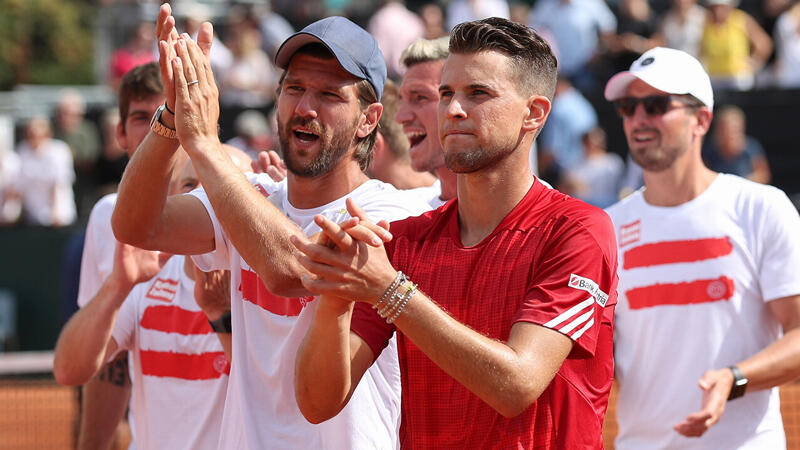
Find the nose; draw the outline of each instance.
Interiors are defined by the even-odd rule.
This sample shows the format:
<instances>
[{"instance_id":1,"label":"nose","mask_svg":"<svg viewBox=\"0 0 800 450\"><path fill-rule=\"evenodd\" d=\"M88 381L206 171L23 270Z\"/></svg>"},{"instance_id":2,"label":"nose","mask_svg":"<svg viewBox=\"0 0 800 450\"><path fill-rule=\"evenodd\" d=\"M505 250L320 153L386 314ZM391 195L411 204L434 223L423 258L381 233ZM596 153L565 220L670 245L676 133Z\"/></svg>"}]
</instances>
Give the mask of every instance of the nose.
<instances>
[{"instance_id":1,"label":"nose","mask_svg":"<svg viewBox=\"0 0 800 450\"><path fill-rule=\"evenodd\" d=\"M440 107L444 107L444 112L445 118L450 119L462 119L467 117L466 113L462 107L461 102L454 96L448 100L444 100L440 103Z\"/></svg>"},{"instance_id":2,"label":"nose","mask_svg":"<svg viewBox=\"0 0 800 450\"><path fill-rule=\"evenodd\" d=\"M408 102L401 100L395 115L395 120L397 123L404 124L408 123L412 121L414 116L412 109L408 104Z\"/></svg>"},{"instance_id":3,"label":"nose","mask_svg":"<svg viewBox=\"0 0 800 450\"><path fill-rule=\"evenodd\" d=\"M634 108L633 114L624 118L632 124L637 124L649 120L650 116L646 112L642 103L638 103Z\"/></svg>"},{"instance_id":4,"label":"nose","mask_svg":"<svg viewBox=\"0 0 800 450\"><path fill-rule=\"evenodd\" d=\"M313 97L312 93L306 90L302 95L298 101L295 108L295 113L301 117L308 118L312 118L312 119L317 117L316 104Z\"/></svg>"}]
</instances>

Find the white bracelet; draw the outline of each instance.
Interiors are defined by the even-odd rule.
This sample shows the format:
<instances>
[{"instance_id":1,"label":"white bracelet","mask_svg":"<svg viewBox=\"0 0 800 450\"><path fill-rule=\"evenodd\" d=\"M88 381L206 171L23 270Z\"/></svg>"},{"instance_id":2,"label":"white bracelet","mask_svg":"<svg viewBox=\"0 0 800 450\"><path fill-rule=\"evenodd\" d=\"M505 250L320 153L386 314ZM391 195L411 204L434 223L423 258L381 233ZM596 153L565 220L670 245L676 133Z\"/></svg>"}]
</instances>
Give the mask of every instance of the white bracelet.
<instances>
[{"instance_id":1,"label":"white bracelet","mask_svg":"<svg viewBox=\"0 0 800 450\"><path fill-rule=\"evenodd\" d=\"M413 284L408 290L403 298L401 302L392 316L392 317L386 320L387 324L392 324L399 316L407 304L413 294L417 288L417 284Z\"/></svg>"}]
</instances>

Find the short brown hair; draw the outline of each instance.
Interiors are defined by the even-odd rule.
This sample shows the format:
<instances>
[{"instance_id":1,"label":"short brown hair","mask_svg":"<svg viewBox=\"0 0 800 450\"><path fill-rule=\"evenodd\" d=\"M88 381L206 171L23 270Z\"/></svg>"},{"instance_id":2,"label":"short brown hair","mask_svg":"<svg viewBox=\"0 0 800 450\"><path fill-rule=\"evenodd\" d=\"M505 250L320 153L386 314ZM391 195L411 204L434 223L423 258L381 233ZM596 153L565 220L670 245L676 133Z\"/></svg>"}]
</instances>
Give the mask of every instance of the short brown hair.
<instances>
[{"instance_id":1,"label":"short brown hair","mask_svg":"<svg viewBox=\"0 0 800 450\"><path fill-rule=\"evenodd\" d=\"M124 131L125 123L129 110L131 101L146 99L156 95L164 95L164 88L160 76L160 70L157 62L152 62L137 66L129 71L122 77L119 88L119 105L120 119Z\"/></svg>"},{"instance_id":2,"label":"short brown hair","mask_svg":"<svg viewBox=\"0 0 800 450\"><path fill-rule=\"evenodd\" d=\"M543 95L552 101L554 94L557 76L557 62L548 43L529 27L501 18L494 17L460 24L452 30L449 47L451 53L467 54L488 51L497 51L509 57L517 79L517 90L525 96L533 94Z\"/></svg>"}]
</instances>

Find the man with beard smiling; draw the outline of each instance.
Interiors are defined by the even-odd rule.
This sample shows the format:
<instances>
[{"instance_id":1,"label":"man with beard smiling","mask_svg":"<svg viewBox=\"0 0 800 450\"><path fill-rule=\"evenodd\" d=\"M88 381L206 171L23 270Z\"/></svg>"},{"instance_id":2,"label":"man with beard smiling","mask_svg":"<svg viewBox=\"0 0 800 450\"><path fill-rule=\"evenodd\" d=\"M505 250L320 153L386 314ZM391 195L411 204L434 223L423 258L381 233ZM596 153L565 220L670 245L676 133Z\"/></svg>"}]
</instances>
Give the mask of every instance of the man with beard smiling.
<instances>
[{"instance_id":1,"label":"man with beard smiling","mask_svg":"<svg viewBox=\"0 0 800 450\"><path fill-rule=\"evenodd\" d=\"M800 372L800 244L800 217L785 194L774 187L757 184L733 175L715 173L702 164L701 145L711 123L714 98L709 77L696 58L677 50L657 47L645 53L627 70L609 79L604 96L614 103L620 115L633 159L643 168L645 187L607 210L618 231L620 270L619 302L616 313L615 364L620 387L618 409L619 432L615 445L619 449L676 448L731 448L774 449L786 447L776 386L795 379Z\"/></svg>"},{"instance_id":2,"label":"man with beard smiling","mask_svg":"<svg viewBox=\"0 0 800 450\"><path fill-rule=\"evenodd\" d=\"M232 364L219 448L396 448L399 419L399 370L396 351L357 355L368 365L375 361L366 383L352 395L351 406L326 424L311 425L302 417L294 398L292 384L296 351L320 302L303 289L298 277L305 271L297 261L288 236L304 239L319 230L313 218L318 213L338 222L349 218L344 198L356 198L367 211L348 223L364 219L392 221L428 210L428 205L384 183L368 179L363 171L369 162L382 107L379 102L387 71L376 42L367 32L343 17L331 17L315 22L286 40L276 54L276 65L284 69L277 101L279 134L289 173L286 180L277 184L267 174L244 176L224 157L217 134L218 96L209 60L185 34L173 44L168 36L174 22L164 5L158 20L164 23L159 47L163 81L176 91L174 122L160 110L153 118L153 129L126 171L112 221L119 240L142 248L197 255L193 260L202 270L230 269L231 277ZM168 175L179 140L190 156L204 188L185 196L165 198ZM362 321L357 310L350 339L358 339ZM387 232L374 226L372 231L386 236Z\"/></svg>"},{"instance_id":3,"label":"man with beard smiling","mask_svg":"<svg viewBox=\"0 0 800 450\"><path fill-rule=\"evenodd\" d=\"M439 95L438 91L444 62L448 55L449 38L444 37L433 40L419 39L404 50L401 56L401 62L407 68L400 87L400 104L396 116L396 121L402 124L404 132L408 138L411 146L409 150L412 168L418 172L433 172L439 179L431 188L419 188L415 193L426 193L425 198L432 207L436 208L442 205L448 200L455 197L457 192L457 176L445 165L442 144L438 137L438 123L437 114Z\"/></svg>"}]
</instances>

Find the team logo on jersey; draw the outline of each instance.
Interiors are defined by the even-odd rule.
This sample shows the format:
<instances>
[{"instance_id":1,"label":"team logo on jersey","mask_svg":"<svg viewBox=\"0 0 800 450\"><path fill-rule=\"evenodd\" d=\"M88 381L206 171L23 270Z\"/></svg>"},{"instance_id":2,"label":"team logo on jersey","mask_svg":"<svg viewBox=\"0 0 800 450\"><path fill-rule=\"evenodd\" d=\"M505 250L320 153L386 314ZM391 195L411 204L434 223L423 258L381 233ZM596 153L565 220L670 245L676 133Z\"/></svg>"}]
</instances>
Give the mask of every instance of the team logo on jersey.
<instances>
[{"instance_id":1,"label":"team logo on jersey","mask_svg":"<svg viewBox=\"0 0 800 450\"><path fill-rule=\"evenodd\" d=\"M221 354L214 359L213 364L214 370L221 374L229 373L230 364L225 354Z\"/></svg>"},{"instance_id":2,"label":"team logo on jersey","mask_svg":"<svg viewBox=\"0 0 800 450\"><path fill-rule=\"evenodd\" d=\"M592 280L575 274L571 274L568 286L575 289L582 290L590 294L600 306L604 307L608 300L608 295L600 289L598 284Z\"/></svg>"},{"instance_id":3,"label":"team logo on jersey","mask_svg":"<svg viewBox=\"0 0 800 450\"><path fill-rule=\"evenodd\" d=\"M263 195L264 197L268 198L270 195L262 185L258 184L256 185L255 186L257 191Z\"/></svg>"},{"instance_id":4,"label":"team logo on jersey","mask_svg":"<svg viewBox=\"0 0 800 450\"><path fill-rule=\"evenodd\" d=\"M157 278L151 285L146 295L147 298L168 302L172 302L177 292L178 284L179 284L177 280L161 278Z\"/></svg>"},{"instance_id":5,"label":"team logo on jersey","mask_svg":"<svg viewBox=\"0 0 800 450\"><path fill-rule=\"evenodd\" d=\"M631 223L620 226L619 246L622 247L636 242L641 239L641 220L637 220Z\"/></svg>"}]
</instances>

